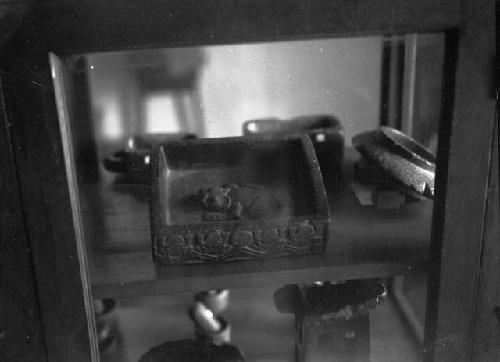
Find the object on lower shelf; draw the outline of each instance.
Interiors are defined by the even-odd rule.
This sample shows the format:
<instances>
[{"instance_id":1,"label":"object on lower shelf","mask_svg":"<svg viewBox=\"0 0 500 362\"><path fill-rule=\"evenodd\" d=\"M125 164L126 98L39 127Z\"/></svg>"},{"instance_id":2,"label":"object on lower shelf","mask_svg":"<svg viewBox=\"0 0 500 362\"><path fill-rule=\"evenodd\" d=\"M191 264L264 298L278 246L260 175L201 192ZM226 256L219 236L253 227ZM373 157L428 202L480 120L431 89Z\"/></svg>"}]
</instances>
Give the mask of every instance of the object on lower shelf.
<instances>
[{"instance_id":1,"label":"object on lower shelf","mask_svg":"<svg viewBox=\"0 0 500 362\"><path fill-rule=\"evenodd\" d=\"M116 328L116 317L114 311L116 304L115 299L96 299L93 301L94 307L95 318L96 324L97 334L99 350L103 351L112 345L115 340L117 331Z\"/></svg>"},{"instance_id":2,"label":"object on lower shelf","mask_svg":"<svg viewBox=\"0 0 500 362\"><path fill-rule=\"evenodd\" d=\"M243 355L239 349L235 346L230 344L230 325L219 315L228 308L229 300L229 290L209 290L195 294L195 303L189 314L195 325L195 332L196 340L191 340L171 341L155 347L142 356L139 362L182 362L186 361L213 362L242 362L245 360Z\"/></svg>"},{"instance_id":3,"label":"object on lower shelf","mask_svg":"<svg viewBox=\"0 0 500 362\"><path fill-rule=\"evenodd\" d=\"M151 224L154 262L161 264L191 264L319 253L324 251L329 221L329 208L319 166L310 139L304 135L262 135L244 137L175 141L153 148L152 169Z\"/></svg>"},{"instance_id":4,"label":"object on lower shelf","mask_svg":"<svg viewBox=\"0 0 500 362\"><path fill-rule=\"evenodd\" d=\"M206 341L213 344L220 345L229 343L231 339L231 329L230 325L221 315L229 305L229 290L211 290L195 294L195 303L189 314L193 321L195 326L195 335L198 340L202 341Z\"/></svg>"},{"instance_id":5,"label":"object on lower shelf","mask_svg":"<svg viewBox=\"0 0 500 362\"><path fill-rule=\"evenodd\" d=\"M154 144L159 143L164 143L175 140L192 139L197 137L195 135L186 133L167 133L165 134L148 134L138 135L128 138L124 148L105 158L103 162L105 168L109 171L116 173L123 174L132 179L144 182L148 182L149 178L149 170L151 151Z\"/></svg>"},{"instance_id":6,"label":"object on lower shelf","mask_svg":"<svg viewBox=\"0 0 500 362\"><path fill-rule=\"evenodd\" d=\"M374 280L366 280L350 281L334 284L327 282L320 282L309 286L289 285L277 290L274 295L275 305L280 312L294 314L296 323L295 362L319 361L332 362L338 361L347 362L368 362L370 354L370 337L369 310L379 304L386 294L385 286L379 279Z\"/></svg>"},{"instance_id":7,"label":"object on lower shelf","mask_svg":"<svg viewBox=\"0 0 500 362\"><path fill-rule=\"evenodd\" d=\"M373 168L381 177L385 178L384 182L391 184L396 188L414 196L418 195L433 199L434 195L434 182L435 176L436 160L432 153L410 137L399 131L388 127L382 127L378 130L364 132L355 136L352 141L354 146L361 154L369 166Z\"/></svg>"},{"instance_id":8,"label":"object on lower shelf","mask_svg":"<svg viewBox=\"0 0 500 362\"><path fill-rule=\"evenodd\" d=\"M335 117L331 115L311 115L296 117L289 120L281 120L277 118L259 119L246 121L243 125L243 135L249 135L267 133L303 133L309 136L313 144L322 172L323 176L327 181L331 177L338 177L341 173L341 166L343 158L345 141L344 138L344 131L341 122Z\"/></svg>"}]
</instances>

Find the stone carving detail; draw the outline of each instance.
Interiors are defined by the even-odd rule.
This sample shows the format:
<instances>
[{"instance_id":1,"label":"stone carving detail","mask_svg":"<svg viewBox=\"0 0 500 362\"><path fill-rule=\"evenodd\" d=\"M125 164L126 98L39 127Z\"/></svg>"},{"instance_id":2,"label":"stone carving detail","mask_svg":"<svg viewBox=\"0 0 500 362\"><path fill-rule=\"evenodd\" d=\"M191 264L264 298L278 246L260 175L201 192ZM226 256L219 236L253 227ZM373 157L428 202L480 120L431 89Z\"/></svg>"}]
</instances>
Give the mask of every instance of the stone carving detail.
<instances>
[{"instance_id":1,"label":"stone carving detail","mask_svg":"<svg viewBox=\"0 0 500 362\"><path fill-rule=\"evenodd\" d=\"M227 231L220 228L216 228L194 233L190 231L185 231L178 234L172 234L165 236L159 236L154 239L156 260L162 263L201 263L209 261L227 261L253 258L258 257L271 257L275 256L311 253L321 251L323 245L325 221L317 221L312 223L308 220L285 227L271 227L264 229L245 230L241 229Z\"/></svg>"}]
</instances>

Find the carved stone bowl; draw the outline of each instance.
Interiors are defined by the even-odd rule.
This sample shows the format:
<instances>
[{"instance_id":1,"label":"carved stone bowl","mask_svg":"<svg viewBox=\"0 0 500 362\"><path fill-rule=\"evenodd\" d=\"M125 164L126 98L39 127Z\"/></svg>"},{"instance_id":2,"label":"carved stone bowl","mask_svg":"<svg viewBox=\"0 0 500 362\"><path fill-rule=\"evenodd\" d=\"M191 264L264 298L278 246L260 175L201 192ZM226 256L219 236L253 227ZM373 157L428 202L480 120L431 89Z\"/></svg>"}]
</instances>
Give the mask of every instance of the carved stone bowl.
<instances>
[{"instance_id":1,"label":"carved stone bowl","mask_svg":"<svg viewBox=\"0 0 500 362\"><path fill-rule=\"evenodd\" d=\"M329 209L317 159L310 139L304 135L291 135L266 135L226 138L177 141L157 145L153 148L151 168L151 218L153 257L155 262L161 264L184 264L218 262L317 253L324 251L329 219Z\"/></svg>"}]
</instances>

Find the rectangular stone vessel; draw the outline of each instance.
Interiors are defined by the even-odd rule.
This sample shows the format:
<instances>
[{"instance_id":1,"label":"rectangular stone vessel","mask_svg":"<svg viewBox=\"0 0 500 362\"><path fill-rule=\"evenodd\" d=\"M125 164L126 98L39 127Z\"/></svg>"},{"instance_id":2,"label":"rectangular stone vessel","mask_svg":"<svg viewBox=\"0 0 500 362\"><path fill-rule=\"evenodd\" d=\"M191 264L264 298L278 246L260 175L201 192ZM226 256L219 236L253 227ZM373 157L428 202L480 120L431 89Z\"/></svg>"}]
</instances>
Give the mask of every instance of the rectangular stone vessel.
<instances>
[{"instance_id":1,"label":"rectangular stone vessel","mask_svg":"<svg viewBox=\"0 0 500 362\"><path fill-rule=\"evenodd\" d=\"M329 208L320 170L312 143L306 135L268 135L175 141L153 146L151 165L151 190L150 211L153 257L157 264L187 264L220 262L319 253L325 251L329 220Z\"/></svg>"}]
</instances>

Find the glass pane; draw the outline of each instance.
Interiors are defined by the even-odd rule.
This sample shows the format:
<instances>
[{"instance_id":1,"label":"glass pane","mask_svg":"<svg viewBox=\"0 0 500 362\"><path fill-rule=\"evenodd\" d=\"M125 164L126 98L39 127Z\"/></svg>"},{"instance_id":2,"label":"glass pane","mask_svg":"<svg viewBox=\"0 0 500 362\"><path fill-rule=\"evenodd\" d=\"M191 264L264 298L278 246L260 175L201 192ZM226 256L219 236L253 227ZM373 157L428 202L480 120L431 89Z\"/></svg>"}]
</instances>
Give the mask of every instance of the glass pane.
<instances>
[{"instance_id":1,"label":"glass pane","mask_svg":"<svg viewBox=\"0 0 500 362\"><path fill-rule=\"evenodd\" d=\"M179 131L195 133L199 136L224 137L241 135L243 122L250 119L277 117L286 119L294 116L312 114L334 114L346 123L346 133L349 138L360 131L376 127L378 123L382 38L360 38L266 43L187 48L159 49L87 55L92 105L96 119L96 130L104 140L116 139L142 133L174 132Z\"/></svg>"},{"instance_id":2,"label":"glass pane","mask_svg":"<svg viewBox=\"0 0 500 362\"><path fill-rule=\"evenodd\" d=\"M421 359L426 303L426 285L434 189L435 155L441 114L444 40L443 34L412 34L401 36L365 37L154 49L73 55L62 59L63 100L75 170L101 349L103 361L136 361L153 347L172 342L152 352L172 353L172 349L194 348L200 354L200 326L189 310L195 307L195 293L229 290L231 301L221 316L231 325L230 343L252 361L311 361L332 360L412 361ZM296 309L284 313L276 303L276 292L285 287L295 292L283 299ZM211 325L223 329L217 312ZM203 350L204 355L221 352Z\"/></svg>"}]
</instances>

